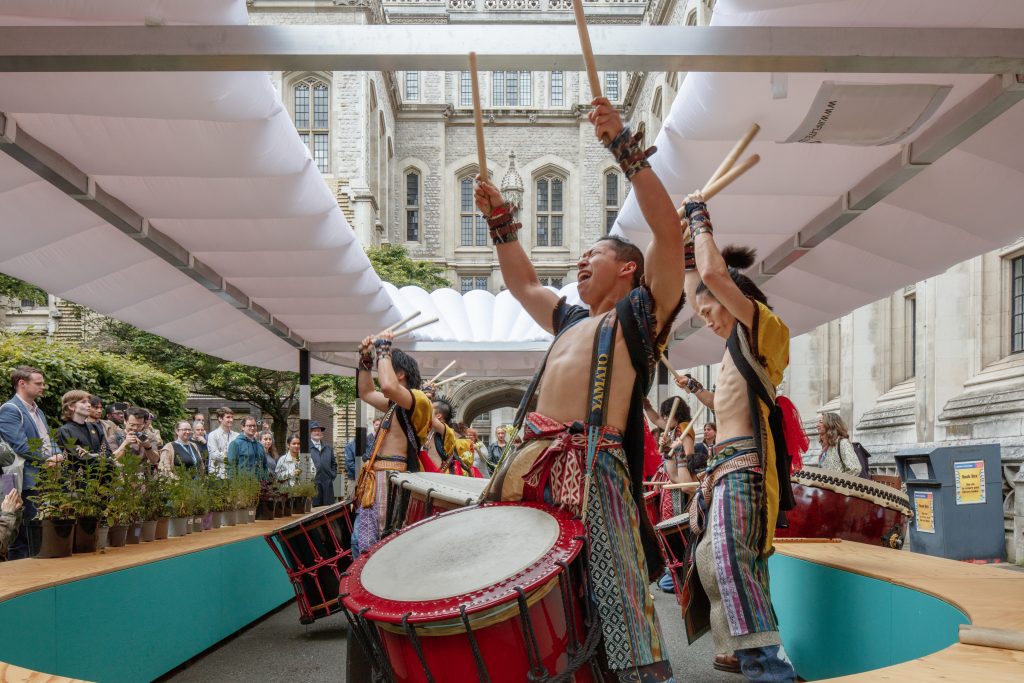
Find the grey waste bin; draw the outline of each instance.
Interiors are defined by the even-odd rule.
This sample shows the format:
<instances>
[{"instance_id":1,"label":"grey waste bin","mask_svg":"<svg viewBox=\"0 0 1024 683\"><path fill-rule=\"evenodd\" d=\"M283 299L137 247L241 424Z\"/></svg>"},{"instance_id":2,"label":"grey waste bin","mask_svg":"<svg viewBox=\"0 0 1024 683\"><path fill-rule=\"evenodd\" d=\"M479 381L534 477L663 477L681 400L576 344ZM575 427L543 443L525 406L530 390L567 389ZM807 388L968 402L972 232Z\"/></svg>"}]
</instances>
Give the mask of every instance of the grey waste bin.
<instances>
[{"instance_id":1,"label":"grey waste bin","mask_svg":"<svg viewBox=\"0 0 1024 683\"><path fill-rule=\"evenodd\" d=\"M910 526L911 551L959 560L999 561L1005 559L1005 544L1002 502L1002 484L999 444L935 447L902 450L894 456L899 474L905 485L916 515Z\"/></svg>"}]
</instances>

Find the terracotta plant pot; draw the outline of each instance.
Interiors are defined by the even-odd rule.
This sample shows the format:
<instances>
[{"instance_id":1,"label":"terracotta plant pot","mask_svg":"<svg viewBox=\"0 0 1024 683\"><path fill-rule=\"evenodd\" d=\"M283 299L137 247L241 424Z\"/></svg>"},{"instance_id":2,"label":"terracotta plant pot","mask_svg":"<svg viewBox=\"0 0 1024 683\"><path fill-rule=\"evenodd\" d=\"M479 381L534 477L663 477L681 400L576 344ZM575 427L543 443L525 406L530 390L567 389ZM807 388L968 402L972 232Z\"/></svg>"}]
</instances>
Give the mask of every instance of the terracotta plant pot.
<instances>
[{"instance_id":1,"label":"terracotta plant pot","mask_svg":"<svg viewBox=\"0 0 1024 683\"><path fill-rule=\"evenodd\" d=\"M222 511L211 511L208 515L210 519L210 529L220 529L222 522Z\"/></svg>"},{"instance_id":2,"label":"terracotta plant pot","mask_svg":"<svg viewBox=\"0 0 1024 683\"><path fill-rule=\"evenodd\" d=\"M168 538L170 517L159 517L156 521L155 536L155 540L163 540Z\"/></svg>"},{"instance_id":3,"label":"terracotta plant pot","mask_svg":"<svg viewBox=\"0 0 1024 683\"><path fill-rule=\"evenodd\" d=\"M193 518L193 523L192 528L193 532L198 533L204 531L203 516L201 515L195 515Z\"/></svg>"},{"instance_id":4,"label":"terracotta plant pot","mask_svg":"<svg viewBox=\"0 0 1024 683\"><path fill-rule=\"evenodd\" d=\"M138 544L141 542L142 526L142 522L136 522L130 525L126 539L126 544Z\"/></svg>"},{"instance_id":5,"label":"terracotta plant pot","mask_svg":"<svg viewBox=\"0 0 1024 683\"><path fill-rule=\"evenodd\" d=\"M113 548L118 547L124 547L126 544L129 527L128 525L115 525L110 527L109 536L109 546Z\"/></svg>"},{"instance_id":6,"label":"terracotta plant pot","mask_svg":"<svg viewBox=\"0 0 1024 683\"><path fill-rule=\"evenodd\" d=\"M173 517L168 520L168 534L170 538L186 536L188 532L187 528L189 518L183 517Z\"/></svg>"},{"instance_id":7,"label":"terracotta plant pot","mask_svg":"<svg viewBox=\"0 0 1024 683\"><path fill-rule=\"evenodd\" d=\"M186 535L192 534L194 531L194 517L190 516L185 518L186 528Z\"/></svg>"},{"instance_id":8,"label":"terracotta plant pot","mask_svg":"<svg viewBox=\"0 0 1024 683\"><path fill-rule=\"evenodd\" d=\"M141 529L141 542L151 542L155 540L156 534L157 520L148 520L142 522Z\"/></svg>"},{"instance_id":9,"label":"terracotta plant pot","mask_svg":"<svg viewBox=\"0 0 1024 683\"><path fill-rule=\"evenodd\" d=\"M289 504L292 515L303 514L303 499L298 497L289 497Z\"/></svg>"},{"instance_id":10,"label":"terracotta plant pot","mask_svg":"<svg viewBox=\"0 0 1024 683\"><path fill-rule=\"evenodd\" d=\"M236 510L226 510L219 513L220 521L220 526L235 526L236 522Z\"/></svg>"},{"instance_id":11,"label":"terracotta plant pot","mask_svg":"<svg viewBox=\"0 0 1024 683\"><path fill-rule=\"evenodd\" d=\"M107 548L109 543L109 527L105 526L99 526L97 530L97 549L101 551Z\"/></svg>"},{"instance_id":12,"label":"terracotta plant pot","mask_svg":"<svg viewBox=\"0 0 1024 683\"><path fill-rule=\"evenodd\" d=\"M54 520L46 519L41 522L42 532L40 542L39 551L36 557L41 558L54 558L71 556L73 547L75 524L75 519L63 520Z\"/></svg>"},{"instance_id":13,"label":"terracotta plant pot","mask_svg":"<svg viewBox=\"0 0 1024 683\"><path fill-rule=\"evenodd\" d=\"M98 548L98 534L99 520L95 517L85 517L77 519L75 527L73 553L89 553L96 552Z\"/></svg>"},{"instance_id":14,"label":"terracotta plant pot","mask_svg":"<svg viewBox=\"0 0 1024 683\"><path fill-rule=\"evenodd\" d=\"M312 509L312 497L307 497L303 499L303 513L307 514L311 513Z\"/></svg>"},{"instance_id":15,"label":"terracotta plant pot","mask_svg":"<svg viewBox=\"0 0 1024 683\"><path fill-rule=\"evenodd\" d=\"M256 507L252 507L242 511L245 512L245 523L254 523L256 520Z\"/></svg>"}]
</instances>

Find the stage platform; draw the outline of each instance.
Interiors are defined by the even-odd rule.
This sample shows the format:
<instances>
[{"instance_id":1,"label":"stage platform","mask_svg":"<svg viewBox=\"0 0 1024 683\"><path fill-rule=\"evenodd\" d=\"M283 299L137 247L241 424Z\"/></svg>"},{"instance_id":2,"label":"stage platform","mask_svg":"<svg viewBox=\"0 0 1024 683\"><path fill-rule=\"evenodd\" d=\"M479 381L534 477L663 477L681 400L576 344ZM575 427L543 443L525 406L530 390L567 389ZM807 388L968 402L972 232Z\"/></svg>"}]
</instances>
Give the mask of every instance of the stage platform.
<instances>
[{"instance_id":1,"label":"stage platform","mask_svg":"<svg viewBox=\"0 0 1024 683\"><path fill-rule=\"evenodd\" d=\"M53 560L29 560L0 564L0 619L9 634L0 645L0 682L145 681L161 676L290 599L294 595L284 572L261 536L300 518L293 517L193 534L185 537ZM903 683L944 680L1024 681L1024 652L959 644L956 630L961 623L1024 631L1024 573L988 566L979 566L853 543L779 543L771 562L773 599L780 617L784 642L799 671L807 680L896 681Z\"/></svg>"}]
</instances>

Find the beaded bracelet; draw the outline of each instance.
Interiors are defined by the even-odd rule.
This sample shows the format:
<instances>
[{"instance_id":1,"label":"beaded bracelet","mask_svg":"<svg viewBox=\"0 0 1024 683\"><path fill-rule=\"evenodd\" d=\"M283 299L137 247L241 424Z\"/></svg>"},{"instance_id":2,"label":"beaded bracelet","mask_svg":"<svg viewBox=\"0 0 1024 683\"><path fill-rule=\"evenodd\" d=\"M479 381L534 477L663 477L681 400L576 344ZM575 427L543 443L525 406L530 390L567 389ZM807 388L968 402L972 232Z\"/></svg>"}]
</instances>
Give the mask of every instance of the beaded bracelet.
<instances>
[{"instance_id":1,"label":"beaded bracelet","mask_svg":"<svg viewBox=\"0 0 1024 683\"><path fill-rule=\"evenodd\" d=\"M378 363L383 358L390 359L392 350L392 340L384 339L376 339L374 342Z\"/></svg>"},{"instance_id":2,"label":"beaded bracelet","mask_svg":"<svg viewBox=\"0 0 1024 683\"><path fill-rule=\"evenodd\" d=\"M607 146L619 164L627 179L631 179L636 173L645 168L650 168L650 163L646 160L657 151L655 146L645 149L643 145L644 131L644 125L641 123L636 134L632 134L628 126L623 127L620 132Z\"/></svg>"},{"instance_id":3,"label":"beaded bracelet","mask_svg":"<svg viewBox=\"0 0 1024 683\"><path fill-rule=\"evenodd\" d=\"M517 232L522 228L522 224L515 220L515 211L513 207L507 203L494 211L487 219L491 239L492 243L496 245L518 240Z\"/></svg>"}]
</instances>

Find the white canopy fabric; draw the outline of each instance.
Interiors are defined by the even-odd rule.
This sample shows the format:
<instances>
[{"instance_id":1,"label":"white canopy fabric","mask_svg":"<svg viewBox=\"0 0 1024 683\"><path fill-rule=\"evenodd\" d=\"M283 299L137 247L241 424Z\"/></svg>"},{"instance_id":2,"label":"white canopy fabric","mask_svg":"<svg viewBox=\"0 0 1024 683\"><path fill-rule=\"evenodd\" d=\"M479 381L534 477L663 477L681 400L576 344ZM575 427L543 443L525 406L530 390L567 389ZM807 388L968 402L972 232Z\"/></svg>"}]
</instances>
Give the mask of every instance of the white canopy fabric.
<instances>
[{"instance_id":1,"label":"white canopy fabric","mask_svg":"<svg viewBox=\"0 0 1024 683\"><path fill-rule=\"evenodd\" d=\"M989 81L991 76L965 75L691 73L685 78L657 140L652 165L676 201L702 186L731 148L755 121L763 130L745 154L760 153L762 162L709 204L719 246L734 243L756 247L761 259L794 240L797 232L900 151L900 146L926 135L932 125ZM795 336L976 255L1008 244L1022 233L1017 203L1024 186L1024 104L1016 105L766 282L762 289ZM1024 28L1024 3L1013 0L987 0L969 3L908 0L896 4L885 0L718 0L712 25ZM922 125L896 144L874 145L786 143L814 109L814 101L825 82L898 86L882 92L857 118L865 140L879 129L907 123L896 115L921 83L950 88L936 108L924 110ZM672 346L669 359L679 368L721 361L724 343L704 328ZM644 246L651 235L632 196L621 210L615 229ZM687 306L681 318L692 315Z\"/></svg>"},{"instance_id":2,"label":"white canopy fabric","mask_svg":"<svg viewBox=\"0 0 1024 683\"><path fill-rule=\"evenodd\" d=\"M295 343L350 344L416 310L442 320L413 334L412 347L427 374L458 355L460 369L477 376L512 377L530 374L549 338L507 293L397 290L379 280L298 135L277 93L265 73L188 73L0 73L0 109L18 129L59 154L219 276L251 306L244 311L157 255L9 156L0 154L0 270L34 283L55 294L218 357L273 369L296 368ZM751 150L762 154L763 163L711 203L718 236L757 247L763 256L793 239L796 231L894 156L987 82L987 76L689 74L659 136L654 165L677 201L704 181L735 140L756 120L764 129ZM766 290L795 335L976 254L1010 242L1020 232L1014 201L1024 187L1024 108L1017 105L767 282ZM715 24L1024 27L1024 2L984 0L972 3L907 0L897 5L879 0L718 0ZM9 0L0 6L0 25L245 24L244 0ZM891 110L866 130L843 131L841 111L822 135L850 141L890 138L894 121L912 132L897 143L875 146L787 143L807 118L814 127L813 104L827 82L916 86L894 89L879 100ZM703 330L676 344L671 355L677 367L719 360L722 344ZM621 213L617 228L643 244L650 234L631 199ZM314 361L313 372L345 372L336 365ZM329 359L351 366L354 354L341 352ZM288 326L291 343L269 328ZM562 291L576 301L574 284Z\"/></svg>"}]
</instances>

